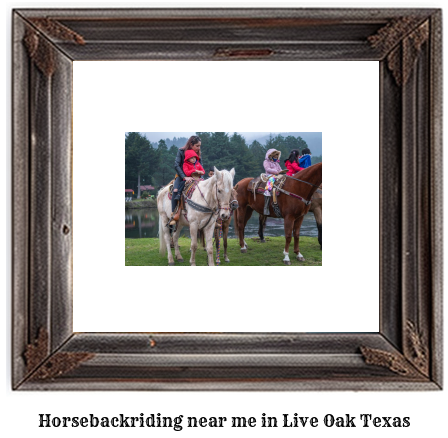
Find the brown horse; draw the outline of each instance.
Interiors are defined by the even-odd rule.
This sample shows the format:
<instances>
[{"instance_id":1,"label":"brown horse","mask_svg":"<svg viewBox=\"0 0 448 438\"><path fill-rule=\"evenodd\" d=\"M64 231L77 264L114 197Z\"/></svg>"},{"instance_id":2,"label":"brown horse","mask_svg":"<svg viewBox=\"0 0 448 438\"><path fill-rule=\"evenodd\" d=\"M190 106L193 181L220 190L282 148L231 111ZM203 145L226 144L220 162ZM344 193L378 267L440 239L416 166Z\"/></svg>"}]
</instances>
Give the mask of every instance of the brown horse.
<instances>
[{"instance_id":1,"label":"brown horse","mask_svg":"<svg viewBox=\"0 0 448 438\"><path fill-rule=\"evenodd\" d=\"M312 197L309 212L312 212L314 215L318 232L318 241L322 250L322 183ZM266 226L266 222L267 216L260 214L259 217L259 227L258 234L260 238L260 242L263 243L265 242L264 235L264 230Z\"/></svg>"},{"instance_id":2,"label":"brown horse","mask_svg":"<svg viewBox=\"0 0 448 438\"><path fill-rule=\"evenodd\" d=\"M318 241L322 250L322 183L314 194L312 200L309 211L314 213L316 224L318 231Z\"/></svg>"},{"instance_id":3,"label":"brown horse","mask_svg":"<svg viewBox=\"0 0 448 438\"><path fill-rule=\"evenodd\" d=\"M299 249L299 238L300 230L305 214L309 211L312 197L322 182L322 163L318 163L286 179L283 189L286 193L282 193L278 198L278 205L284 221L285 239L284 257L283 262L289 266L291 263L289 257L289 248L292 237L294 234L294 250L297 260L301 261L305 260ZM235 213L235 227L238 231L239 241L242 253L247 252L247 247L244 238L244 229L254 210L260 214L263 214L264 202L264 196L259 194L256 197L252 192L248 191L248 185L253 178L246 178L238 182L237 198L239 206ZM273 210L272 205L269 206L270 213L269 217L277 217Z\"/></svg>"}]
</instances>

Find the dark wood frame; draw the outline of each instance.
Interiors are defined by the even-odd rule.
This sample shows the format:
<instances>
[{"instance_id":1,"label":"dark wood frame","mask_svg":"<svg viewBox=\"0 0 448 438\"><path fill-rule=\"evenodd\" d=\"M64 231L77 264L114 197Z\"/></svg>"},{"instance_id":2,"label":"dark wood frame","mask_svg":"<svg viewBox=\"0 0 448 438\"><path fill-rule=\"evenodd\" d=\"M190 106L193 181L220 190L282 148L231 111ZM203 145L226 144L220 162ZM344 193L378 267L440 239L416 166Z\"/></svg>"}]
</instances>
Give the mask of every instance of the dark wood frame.
<instances>
[{"instance_id":1,"label":"dark wood frame","mask_svg":"<svg viewBox=\"0 0 448 438\"><path fill-rule=\"evenodd\" d=\"M442 64L441 9L253 9L25 10L13 11L13 364L12 387L25 390L74 389L204 390L426 390L442 388ZM137 59L144 60L166 59L213 60L218 62L240 60L379 60L380 94L380 333L243 333L109 333L72 333L72 60L113 60ZM378 165L373 153L371 165Z\"/></svg>"}]
</instances>

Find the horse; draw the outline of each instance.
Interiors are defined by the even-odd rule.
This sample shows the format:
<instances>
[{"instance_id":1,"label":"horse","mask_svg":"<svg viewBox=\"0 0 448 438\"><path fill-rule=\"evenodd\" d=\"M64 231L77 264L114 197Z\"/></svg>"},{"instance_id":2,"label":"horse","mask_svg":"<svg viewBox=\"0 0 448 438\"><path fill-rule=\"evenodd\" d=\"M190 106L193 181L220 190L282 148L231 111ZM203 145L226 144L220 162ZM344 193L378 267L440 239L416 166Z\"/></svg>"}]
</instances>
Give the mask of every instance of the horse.
<instances>
[{"instance_id":1,"label":"horse","mask_svg":"<svg viewBox=\"0 0 448 438\"><path fill-rule=\"evenodd\" d=\"M312 197L309 212L312 212L314 215L318 232L318 241L322 250L322 183ZM260 238L260 242L263 243L265 242L264 235L264 230L266 226L266 222L267 216L260 214L259 217L259 227L258 234Z\"/></svg>"},{"instance_id":2,"label":"horse","mask_svg":"<svg viewBox=\"0 0 448 438\"><path fill-rule=\"evenodd\" d=\"M301 171L291 176L287 176L282 191L282 195L278 197L278 205L284 221L285 239L285 247L283 253L284 256L283 261L287 266L291 264L289 257L289 248L292 237L294 234L294 250L297 260L301 261L305 260L299 249L299 238L300 230L305 214L309 211L312 197L322 182L322 163L318 163ZM242 254L247 252L247 247L244 237L244 229L254 210L260 214L263 214L264 204L264 195L257 196L248 190L248 185L254 178L246 178L238 182L237 198L239 206L235 213L235 226L238 230L239 242ZM269 205L270 217L277 217L274 212L272 205Z\"/></svg>"},{"instance_id":3,"label":"horse","mask_svg":"<svg viewBox=\"0 0 448 438\"><path fill-rule=\"evenodd\" d=\"M238 207L237 195L238 183L232 190L230 199L230 203L231 213L229 218L221 221L221 225L219 225L217 221L215 228L214 235L217 254L221 244L220 241L220 231L222 231L222 238L224 249L224 253L223 257L225 262L230 262L227 253L227 243L228 233L233 213Z\"/></svg>"},{"instance_id":4,"label":"horse","mask_svg":"<svg viewBox=\"0 0 448 438\"><path fill-rule=\"evenodd\" d=\"M204 181L199 182L190 199L185 198L186 215L181 214L176 229L173 233L173 240L176 260L180 263L184 261L180 253L178 241L181 230L185 226L189 226L191 238L191 247L190 266L196 266L195 255L197 248L197 238L198 230L202 230L205 236L208 258L208 266L214 266L212 241L215 224L217 218L224 220L230 218L230 201L235 171L219 170L215 168L214 176ZM168 251L168 266L175 266L170 246L170 230L167 226L170 220L172 213L171 201L168 197L169 187L167 186L159 191L157 197L157 204L159 215L159 253L164 254Z\"/></svg>"},{"instance_id":5,"label":"horse","mask_svg":"<svg viewBox=\"0 0 448 438\"><path fill-rule=\"evenodd\" d=\"M309 211L313 213L315 218L316 224L318 231L318 241L322 250L322 183L314 194L312 200Z\"/></svg>"}]
</instances>

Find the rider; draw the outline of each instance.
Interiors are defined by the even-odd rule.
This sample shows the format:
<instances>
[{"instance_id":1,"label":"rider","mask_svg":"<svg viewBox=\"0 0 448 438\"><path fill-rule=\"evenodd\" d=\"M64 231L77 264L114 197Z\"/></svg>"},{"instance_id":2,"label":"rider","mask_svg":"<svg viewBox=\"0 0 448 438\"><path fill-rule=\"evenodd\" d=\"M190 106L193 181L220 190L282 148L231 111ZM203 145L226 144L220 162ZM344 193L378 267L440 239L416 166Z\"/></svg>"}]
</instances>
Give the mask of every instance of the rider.
<instances>
[{"instance_id":1,"label":"rider","mask_svg":"<svg viewBox=\"0 0 448 438\"><path fill-rule=\"evenodd\" d=\"M190 182L194 179L190 176L186 176L183 170L183 166L185 158L185 152L188 150L193 150L199 158L199 163L201 163L201 154L200 150L201 146L201 138L193 134L184 146L178 150L174 165L176 172L176 177L173 188L172 207L173 216L169 224L171 226L175 225L179 219L180 213L180 208L178 208L176 213L176 207L180 205L180 200L183 188L186 182Z\"/></svg>"},{"instance_id":2,"label":"rider","mask_svg":"<svg viewBox=\"0 0 448 438\"><path fill-rule=\"evenodd\" d=\"M304 168L299 166L299 156L301 155L299 150L295 149L290 152L290 154L288 158L284 160L285 165L288 170L287 175L290 176L304 169Z\"/></svg>"},{"instance_id":3,"label":"rider","mask_svg":"<svg viewBox=\"0 0 448 438\"><path fill-rule=\"evenodd\" d=\"M309 148L305 148L302 150L302 154L299 158L299 164L302 168L306 168L310 166L311 166L311 152Z\"/></svg>"},{"instance_id":4,"label":"rider","mask_svg":"<svg viewBox=\"0 0 448 438\"><path fill-rule=\"evenodd\" d=\"M183 166L183 170L184 174L188 177L192 177L196 179L196 175L194 174L200 175L204 175L205 171L199 161L199 157L194 150L187 150L185 153L185 158Z\"/></svg>"},{"instance_id":5,"label":"rider","mask_svg":"<svg viewBox=\"0 0 448 438\"><path fill-rule=\"evenodd\" d=\"M282 171L281 167L279 163L281 152L274 149L269 149L266 154L263 164L266 173L269 177L265 189L264 194L265 198L264 211L264 215L269 215L269 202L271 194L270 192L272 189L276 178L274 177Z\"/></svg>"}]
</instances>

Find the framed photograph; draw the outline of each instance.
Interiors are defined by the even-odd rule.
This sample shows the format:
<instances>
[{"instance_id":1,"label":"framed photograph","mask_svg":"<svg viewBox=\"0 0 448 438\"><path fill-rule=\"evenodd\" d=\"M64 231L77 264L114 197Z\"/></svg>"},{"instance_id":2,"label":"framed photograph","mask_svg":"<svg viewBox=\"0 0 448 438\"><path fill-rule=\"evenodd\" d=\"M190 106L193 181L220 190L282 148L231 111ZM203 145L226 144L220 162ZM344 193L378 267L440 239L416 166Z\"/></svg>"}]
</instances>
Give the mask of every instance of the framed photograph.
<instances>
[{"instance_id":1,"label":"framed photograph","mask_svg":"<svg viewBox=\"0 0 448 438\"><path fill-rule=\"evenodd\" d=\"M28 390L435 390L442 389L442 18L437 9L19 9L13 11L13 389ZM321 132L328 167L326 241L322 266L213 267L124 266L122 233L123 139L125 132L187 132L197 133L288 132ZM100 231L91 230L102 215Z\"/></svg>"}]
</instances>

